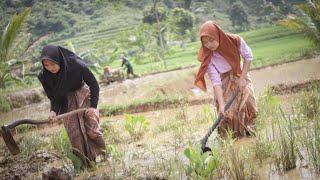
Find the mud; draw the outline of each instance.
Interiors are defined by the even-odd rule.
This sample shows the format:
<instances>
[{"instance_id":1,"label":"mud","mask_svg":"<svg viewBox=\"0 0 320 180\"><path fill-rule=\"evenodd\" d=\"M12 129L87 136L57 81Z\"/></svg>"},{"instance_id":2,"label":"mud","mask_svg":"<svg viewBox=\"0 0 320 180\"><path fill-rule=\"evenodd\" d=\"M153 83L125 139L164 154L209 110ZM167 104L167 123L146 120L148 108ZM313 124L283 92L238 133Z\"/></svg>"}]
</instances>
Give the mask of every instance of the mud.
<instances>
[{"instance_id":1,"label":"mud","mask_svg":"<svg viewBox=\"0 0 320 180\"><path fill-rule=\"evenodd\" d=\"M318 80L312 80L300 82L296 82L282 83L275 86L272 86L271 89L272 93L276 95L284 95L301 92L302 91L309 91L312 89L312 85L316 85L315 84L319 85L320 83L320 79Z\"/></svg>"},{"instance_id":2,"label":"mud","mask_svg":"<svg viewBox=\"0 0 320 180\"><path fill-rule=\"evenodd\" d=\"M7 148L2 146L0 152L0 175L1 173L0 179L6 180L11 179L47 179L51 176L53 171L60 172L54 176L60 179L71 179L71 168L67 169L65 165L63 168L60 164L64 161L59 155L53 152L45 152L41 151L32 153L32 155L28 156L24 156L20 154L13 157L6 149ZM55 169L51 168L55 167Z\"/></svg>"}]
</instances>

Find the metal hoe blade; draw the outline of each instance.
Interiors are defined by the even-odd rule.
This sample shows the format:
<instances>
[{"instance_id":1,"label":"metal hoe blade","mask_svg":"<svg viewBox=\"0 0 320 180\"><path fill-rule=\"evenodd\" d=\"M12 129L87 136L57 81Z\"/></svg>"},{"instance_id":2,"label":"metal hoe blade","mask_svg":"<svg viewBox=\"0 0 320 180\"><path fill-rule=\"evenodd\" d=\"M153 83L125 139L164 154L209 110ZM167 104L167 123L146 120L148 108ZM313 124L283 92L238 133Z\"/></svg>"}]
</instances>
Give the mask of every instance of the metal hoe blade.
<instances>
[{"instance_id":1,"label":"metal hoe blade","mask_svg":"<svg viewBox=\"0 0 320 180\"><path fill-rule=\"evenodd\" d=\"M5 125L3 126L2 127L2 136L5 143L9 150L12 155L16 155L20 153L20 152L19 148L12 135L9 128L8 130Z\"/></svg>"}]
</instances>

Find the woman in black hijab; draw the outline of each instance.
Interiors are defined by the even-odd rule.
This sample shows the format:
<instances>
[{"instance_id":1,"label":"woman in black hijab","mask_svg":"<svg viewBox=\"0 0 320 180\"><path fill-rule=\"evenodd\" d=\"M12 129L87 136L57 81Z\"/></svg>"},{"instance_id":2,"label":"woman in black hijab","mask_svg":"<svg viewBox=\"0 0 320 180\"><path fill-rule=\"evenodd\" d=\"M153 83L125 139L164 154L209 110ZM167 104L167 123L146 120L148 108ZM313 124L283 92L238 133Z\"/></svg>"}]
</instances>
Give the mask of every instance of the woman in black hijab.
<instances>
[{"instance_id":1,"label":"woman in black hijab","mask_svg":"<svg viewBox=\"0 0 320 180\"><path fill-rule=\"evenodd\" d=\"M103 153L106 145L100 130L99 121L99 114L97 108L99 96L99 86L95 77L83 61L82 59L72 52L60 46L48 45L43 47L41 55L41 59L43 67L38 77L44 89L46 94L50 100L51 106L49 117L50 122L55 122L57 115L71 111L80 108L89 108L83 113L79 113L64 119L64 124L73 148L73 152L80 158L85 166L90 167L90 161L94 161L96 156Z\"/></svg>"}]
</instances>

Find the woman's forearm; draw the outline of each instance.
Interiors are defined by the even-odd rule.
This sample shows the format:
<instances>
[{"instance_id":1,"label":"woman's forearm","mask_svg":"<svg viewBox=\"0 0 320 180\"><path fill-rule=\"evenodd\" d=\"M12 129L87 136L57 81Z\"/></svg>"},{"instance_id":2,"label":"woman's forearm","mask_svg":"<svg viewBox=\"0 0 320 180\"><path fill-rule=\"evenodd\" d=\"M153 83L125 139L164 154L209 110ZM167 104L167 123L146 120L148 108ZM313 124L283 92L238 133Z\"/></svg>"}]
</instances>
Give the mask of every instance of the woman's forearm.
<instances>
[{"instance_id":1,"label":"woman's forearm","mask_svg":"<svg viewBox=\"0 0 320 180\"><path fill-rule=\"evenodd\" d=\"M221 85L217 85L213 87L214 91L215 98L216 98L220 107L224 107L225 105L225 103L223 97L223 91Z\"/></svg>"},{"instance_id":2,"label":"woman's forearm","mask_svg":"<svg viewBox=\"0 0 320 180\"><path fill-rule=\"evenodd\" d=\"M246 77L249 70L250 69L251 61L248 61L244 60L243 69L242 70L241 77Z\"/></svg>"}]
</instances>

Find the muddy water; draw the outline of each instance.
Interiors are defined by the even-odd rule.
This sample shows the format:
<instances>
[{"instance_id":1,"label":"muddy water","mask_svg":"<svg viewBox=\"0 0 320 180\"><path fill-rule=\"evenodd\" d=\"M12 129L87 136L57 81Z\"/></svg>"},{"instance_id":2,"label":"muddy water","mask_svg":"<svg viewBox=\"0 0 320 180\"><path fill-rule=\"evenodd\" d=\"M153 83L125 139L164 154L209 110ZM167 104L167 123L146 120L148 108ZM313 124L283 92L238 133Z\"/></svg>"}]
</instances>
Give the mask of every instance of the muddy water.
<instances>
[{"instance_id":1,"label":"muddy water","mask_svg":"<svg viewBox=\"0 0 320 180\"><path fill-rule=\"evenodd\" d=\"M320 57L317 57L317 58L293 62L281 65L274 66L265 68L258 70L254 70L250 72L251 77L257 94L259 94L263 92L264 88L268 85L273 86L271 85L276 85L282 83L305 81L315 79L320 79L320 72L319 74L320 66Z\"/></svg>"},{"instance_id":2,"label":"muddy water","mask_svg":"<svg viewBox=\"0 0 320 180\"><path fill-rule=\"evenodd\" d=\"M9 112L0 114L0 125L6 124L9 122L17 120L26 119L33 119L42 120L46 118L49 114L49 111L50 107L48 102L43 102L45 103L39 103L33 104L17 109L15 109Z\"/></svg>"},{"instance_id":3,"label":"muddy water","mask_svg":"<svg viewBox=\"0 0 320 180\"><path fill-rule=\"evenodd\" d=\"M284 172L280 172L276 169L275 165L271 164L268 160L264 160L267 162L261 163L263 164L256 163L258 170L259 176L261 180L276 180L274 179L281 180L288 180L313 179L320 179L320 175L314 174L311 169L308 169L308 166L304 159L302 162L298 157L297 160L297 167L294 169ZM239 139L235 142L234 146L238 148L242 146L247 146L251 145L255 142L255 138L249 138L245 137L240 139Z\"/></svg>"}]
</instances>

